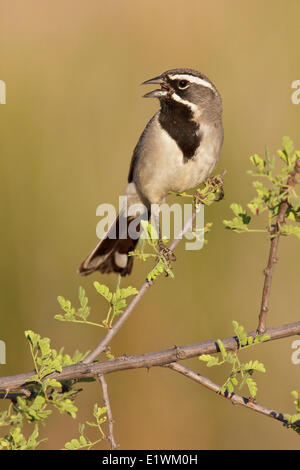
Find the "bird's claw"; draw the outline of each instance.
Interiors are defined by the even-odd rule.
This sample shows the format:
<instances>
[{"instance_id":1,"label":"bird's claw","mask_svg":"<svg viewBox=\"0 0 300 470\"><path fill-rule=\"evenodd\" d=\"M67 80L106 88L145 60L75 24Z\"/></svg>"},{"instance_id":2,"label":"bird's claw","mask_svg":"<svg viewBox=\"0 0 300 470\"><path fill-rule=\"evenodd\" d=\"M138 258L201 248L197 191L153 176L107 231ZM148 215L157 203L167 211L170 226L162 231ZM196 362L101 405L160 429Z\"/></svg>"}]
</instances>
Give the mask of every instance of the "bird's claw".
<instances>
[{"instance_id":1,"label":"bird's claw","mask_svg":"<svg viewBox=\"0 0 300 470\"><path fill-rule=\"evenodd\" d=\"M165 246L163 242L159 242L159 249L160 247L159 256L162 257L163 257L168 267L170 266L172 260L174 262L176 261L176 257L173 251L174 250L172 250L166 246Z\"/></svg>"}]
</instances>

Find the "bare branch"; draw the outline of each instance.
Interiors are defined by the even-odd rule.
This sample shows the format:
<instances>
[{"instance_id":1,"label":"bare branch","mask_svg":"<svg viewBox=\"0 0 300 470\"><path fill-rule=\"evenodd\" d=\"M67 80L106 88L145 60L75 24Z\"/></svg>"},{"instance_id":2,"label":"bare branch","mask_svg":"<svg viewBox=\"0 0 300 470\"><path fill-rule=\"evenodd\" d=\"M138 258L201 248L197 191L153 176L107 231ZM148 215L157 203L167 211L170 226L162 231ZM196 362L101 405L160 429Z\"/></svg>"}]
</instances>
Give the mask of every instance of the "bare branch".
<instances>
[{"instance_id":1,"label":"bare branch","mask_svg":"<svg viewBox=\"0 0 300 470\"><path fill-rule=\"evenodd\" d=\"M288 421L284 418L284 414L268 408L257 403L256 401L249 398L246 398L235 393L225 392L220 392L220 387L209 379L180 364L176 363L172 363L167 365L167 367L195 381L210 390L231 401L235 405L240 405L264 415L279 421L288 425ZM298 425L297 421L294 425L300 428L300 422Z\"/></svg>"},{"instance_id":2,"label":"bare branch","mask_svg":"<svg viewBox=\"0 0 300 470\"><path fill-rule=\"evenodd\" d=\"M107 412L108 428L109 431L108 438L111 444L111 449L114 450L119 448L119 445L115 442L113 430L113 426L114 422L112 414L110 402L108 393L106 380L102 374L98 374L98 378L102 388L103 397L104 403L107 408Z\"/></svg>"},{"instance_id":3,"label":"bare branch","mask_svg":"<svg viewBox=\"0 0 300 470\"><path fill-rule=\"evenodd\" d=\"M278 215L277 216L275 224L271 233L269 257L267 266L264 270L265 277L260 311L259 316L259 321L257 330L259 334L263 334L266 329L266 319L269 308L269 304L271 285L274 265L277 261L277 251L279 242L280 230L280 226L285 223L285 216L290 205L287 198L281 202ZM287 186L293 187L297 184L296 177L300 172L300 159L297 159L293 170L290 174L287 181Z\"/></svg>"},{"instance_id":4,"label":"bare branch","mask_svg":"<svg viewBox=\"0 0 300 470\"><path fill-rule=\"evenodd\" d=\"M58 379L58 381L76 379L78 380L89 377L96 377L100 374L103 375L123 370L142 368L149 368L155 366L162 366L172 362L192 358L204 354L213 354L219 352L219 348L216 340L211 340L190 345L175 347L171 349L153 352L139 355L123 356L113 359L100 362L86 363L82 362L69 366L63 367L62 372L55 372L46 377ZM13 391L23 389L29 382L25 383L35 372L31 372L0 378L0 390ZM274 328L270 328L266 332L269 336L269 341L285 338L300 334L300 321L293 323L284 325ZM238 347L238 342L236 337L230 337L221 340L227 350L236 350ZM248 336L256 337L256 331L251 331Z\"/></svg>"}]
</instances>

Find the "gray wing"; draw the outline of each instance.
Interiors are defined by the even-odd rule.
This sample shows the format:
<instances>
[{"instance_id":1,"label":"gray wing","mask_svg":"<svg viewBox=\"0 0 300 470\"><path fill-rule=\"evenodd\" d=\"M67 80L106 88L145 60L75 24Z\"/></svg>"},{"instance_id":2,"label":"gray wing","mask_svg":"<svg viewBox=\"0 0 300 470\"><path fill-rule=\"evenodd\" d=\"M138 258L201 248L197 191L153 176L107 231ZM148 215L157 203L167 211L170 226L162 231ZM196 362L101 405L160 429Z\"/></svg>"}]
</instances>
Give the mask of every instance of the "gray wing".
<instances>
[{"instance_id":1,"label":"gray wing","mask_svg":"<svg viewBox=\"0 0 300 470\"><path fill-rule=\"evenodd\" d=\"M133 152L133 153L130 166L128 178L128 183L130 183L133 181L134 171L140 154L140 150L143 144L143 142L149 128L152 124L152 123L159 112L158 111L151 119L147 124L143 132L140 137L136 146Z\"/></svg>"}]
</instances>

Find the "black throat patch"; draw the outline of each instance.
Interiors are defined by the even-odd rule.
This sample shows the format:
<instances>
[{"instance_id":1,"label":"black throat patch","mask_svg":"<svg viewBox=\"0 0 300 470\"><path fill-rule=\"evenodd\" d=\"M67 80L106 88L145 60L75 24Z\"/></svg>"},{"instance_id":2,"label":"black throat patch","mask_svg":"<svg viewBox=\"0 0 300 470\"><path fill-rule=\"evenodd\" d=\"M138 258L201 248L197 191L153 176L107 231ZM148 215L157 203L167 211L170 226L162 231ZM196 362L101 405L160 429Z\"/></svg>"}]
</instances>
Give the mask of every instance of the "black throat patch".
<instances>
[{"instance_id":1,"label":"black throat patch","mask_svg":"<svg viewBox=\"0 0 300 470\"><path fill-rule=\"evenodd\" d=\"M162 127L176 142L183 153L185 160L190 159L193 157L200 143L201 139L199 126L193 119L193 115L191 109L186 105L169 98L166 100L161 100L161 111L159 117L159 121Z\"/></svg>"}]
</instances>

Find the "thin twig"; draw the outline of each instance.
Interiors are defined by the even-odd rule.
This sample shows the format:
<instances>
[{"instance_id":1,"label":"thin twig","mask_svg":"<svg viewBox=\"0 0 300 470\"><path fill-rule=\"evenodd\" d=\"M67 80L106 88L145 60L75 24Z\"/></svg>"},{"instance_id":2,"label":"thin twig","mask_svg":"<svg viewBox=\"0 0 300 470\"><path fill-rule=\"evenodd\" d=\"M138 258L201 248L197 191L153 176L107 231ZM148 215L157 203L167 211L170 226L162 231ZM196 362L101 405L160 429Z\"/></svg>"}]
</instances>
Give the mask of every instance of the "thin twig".
<instances>
[{"instance_id":1,"label":"thin twig","mask_svg":"<svg viewBox=\"0 0 300 470\"><path fill-rule=\"evenodd\" d=\"M108 438L110 442L112 451L113 450L118 449L119 445L115 442L113 430L114 419L113 418L111 408L108 392L106 380L102 374L98 374L98 378L102 388L103 397L104 403L107 408L107 412L108 430Z\"/></svg>"},{"instance_id":2,"label":"thin twig","mask_svg":"<svg viewBox=\"0 0 300 470\"><path fill-rule=\"evenodd\" d=\"M240 405L264 415L279 421L283 423L288 425L288 420L284 418L284 414L268 408L257 403L256 401L249 398L246 398L235 393L225 392L220 392L220 387L209 379L180 364L176 363L171 363L166 366L171 369L195 381L210 390L214 392L231 401L235 405ZM293 424L300 429L300 421Z\"/></svg>"},{"instance_id":3,"label":"thin twig","mask_svg":"<svg viewBox=\"0 0 300 470\"><path fill-rule=\"evenodd\" d=\"M277 261L277 252L280 234L280 228L285 222L286 213L290 205L287 198L281 202L275 224L271 232L269 257L267 266L264 270L265 277L260 310L257 331L259 334L263 334L266 329L266 319L269 308L269 304L271 287L274 265ZM300 173L300 159L297 159L293 171L289 175L287 182L287 187L293 187L297 184L296 175Z\"/></svg>"},{"instance_id":4,"label":"thin twig","mask_svg":"<svg viewBox=\"0 0 300 470\"><path fill-rule=\"evenodd\" d=\"M176 346L171 349L130 356L125 355L114 359L106 360L102 362L85 363L81 362L73 365L63 367L61 372L55 372L46 377L49 378L54 378L59 381L66 380L78 380L90 377L97 377L98 374L106 374L131 369L144 368L148 368L156 366L162 366L172 362L192 358L204 354L213 354L219 352L219 347L216 340L211 340L190 345L180 346ZM11 391L22 389L30 384L25 382L36 373L32 370L31 372L0 378L0 390ZM272 341L297 335L300 335L300 321L294 323L288 324L273 328L268 329L266 333L269 337L268 341ZM236 350L238 347L238 342L236 336L222 339L226 350ZM257 331L248 332L248 336L255 337Z\"/></svg>"}]
</instances>

